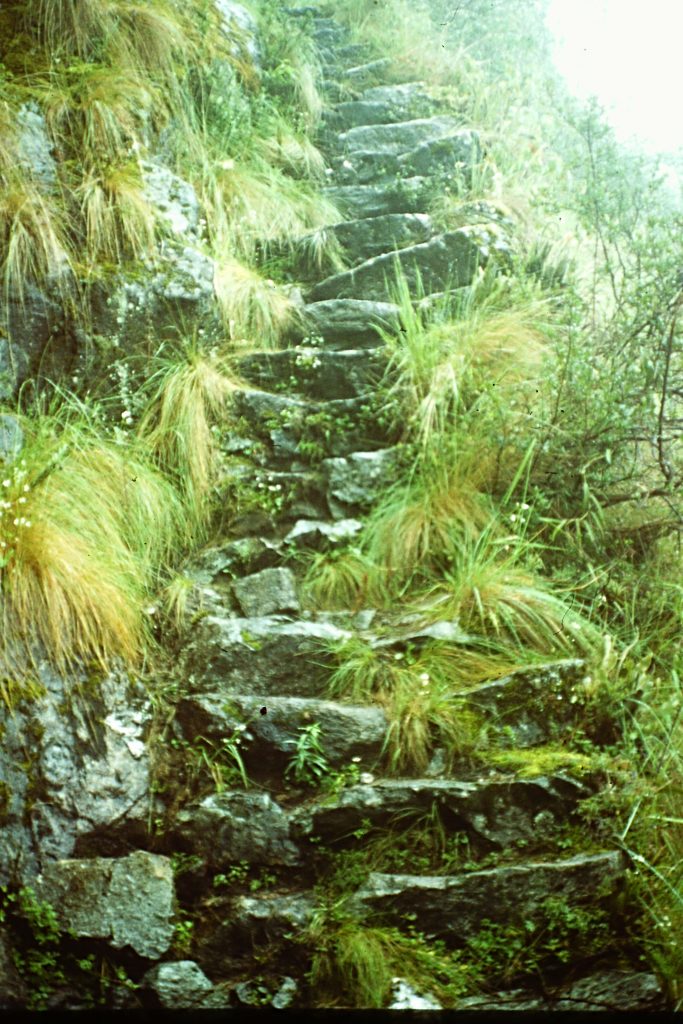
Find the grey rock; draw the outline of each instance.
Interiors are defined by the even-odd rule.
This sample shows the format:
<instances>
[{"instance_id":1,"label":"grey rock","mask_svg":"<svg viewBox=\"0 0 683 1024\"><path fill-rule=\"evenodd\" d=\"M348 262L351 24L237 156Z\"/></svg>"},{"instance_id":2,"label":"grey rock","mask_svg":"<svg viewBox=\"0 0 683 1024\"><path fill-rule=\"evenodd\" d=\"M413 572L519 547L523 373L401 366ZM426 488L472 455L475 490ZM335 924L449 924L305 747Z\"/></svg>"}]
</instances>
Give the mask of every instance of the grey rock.
<instances>
[{"instance_id":1,"label":"grey rock","mask_svg":"<svg viewBox=\"0 0 683 1024\"><path fill-rule=\"evenodd\" d=\"M425 143L434 141L457 132L459 127L458 122L451 118L443 116L438 117L418 119L393 124L367 125L352 128L338 137L338 146L352 157L355 152L381 152L398 155L415 149Z\"/></svg>"},{"instance_id":2,"label":"grey rock","mask_svg":"<svg viewBox=\"0 0 683 1024\"><path fill-rule=\"evenodd\" d=\"M298 934L311 922L316 906L314 895L305 893L282 896L239 896L235 901L230 921L226 922L233 943L244 945L247 941L261 944L265 942L281 939L288 933Z\"/></svg>"},{"instance_id":3,"label":"grey rock","mask_svg":"<svg viewBox=\"0 0 683 1024\"><path fill-rule=\"evenodd\" d=\"M368 83L372 81L377 81L382 75L392 64L391 58L382 58L347 69L341 76L343 80L349 81L354 83Z\"/></svg>"},{"instance_id":4,"label":"grey rock","mask_svg":"<svg viewBox=\"0 0 683 1024\"><path fill-rule=\"evenodd\" d=\"M324 194L351 218L373 217L389 213L414 212L424 211L428 203L429 178L424 177L410 177L400 181L377 184L361 184L330 186L323 189Z\"/></svg>"},{"instance_id":5,"label":"grey rock","mask_svg":"<svg viewBox=\"0 0 683 1024\"><path fill-rule=\"evenodd\" d=\"M224 574L230 577L238 574L251 574L275 565L281 560L281 547L277 542L268 538L251 536L232 541L218 547L204 550L193 564L192 571L207 582L214 580Z\"/></svg>"},{"instance_id":6,"label":"grey rock","mask_svg":"<svg viewBox=\"0 0 683 1024\"><path fill-rule=\"evenodd\" d=\"M392 978L391 1002L388 1008L394 1010L437 1010L442 1009L441 1005L431 996L420 995L404 978Z\"/></svg>"},{"instance_id":7,"label":"grey rock","mask_svg":"<svg viewBox=\"0 0 683 1024\"><path fill-rule=\"evenodd\" d=\"M171 863L168 858L142 851L136 851L127 857L114 859L102 858L57 861L48 865L36 882L38 895L53 905L63 928L73 930L79 937L105 938L115 949L130 946L139 956L155 959L163 955L171 944L174 929L172 924L174 891Z\"/></svg>"},{"instance_id":8,"label":"grey rock","mask_svg":"<svg viewBox=\"0 0 683 1024\"><path fill-rule=\"evenodd\" d=\"M433 175L439 172L453 173L458 170L465 174L469 174L475 163L481 159L481 146L478 134L470 130L461 130L442 138L424 141L416 148L399 156L398 163L402 173L409 175Z\"/></svg>"},{"instance_id":9,"label":"grey rock","mask_svg":"<svg viewBox=\"0 0 683 1024\"><path fill-rule=\"evenodd\" d=\"M281 977L279 978L270 978L266 981L249 981L240 983L234 987L234 992L241 1005L262 1007L266 1004L278 1009L290 1007L298 992L298 986L292 977Z\"/></svg>"},{"instance_id":10,"label":"grey rock","mask_svg":"<svg viewBox=\"0 0 683 1024\"><path fill-rule=\"evenodd\" d=\"M507 866L448 877L372 874L353 899L352 906L357 913L381 913L386 920L399 922L403 914L411 912L417 905L420 909L420 929L425 933L458 945L476 934L485 920L508 925L519 925L526 921L543 922L543 902L551 897L565 900L571 905L595 905L597 891L606 892L615 887L625 871L624 860L618 851L576 856L567 860Z\"/></svg>"},{"instance_id":11,"label":"grey rock","mask_svg":"<svg viewBox=\"0 0 683 1024\"><path fill-rule=\"evenodd\" d=\"M310 303L333 298L352 297L379 300L390 300L398 272L402 273L411 289L421 286L427 292L433 292L448 285L458 287L469 283L478 267L486 264L486 257L466 231L459 230L435 237L427 242L407 247L397 252L375 257L347 271L331 276L314 287L308 297Z\"/></svg>"},{"instance_id":12,"label":"grey rock","mask_svg":"<svg viewBox=\"0 0 683 1024\"><path fill-rule=\"evenodd\" d=\"M145 197L154 210L159 220L171 234L180 237L199 234L200 204L193 186L158 161L142 160L140 164L143 180L143 190Z\"/></svg>"},{"instance_id":13,"label":"grey rock","mask_svg":"<svg viewBox=\"0 0 683 1024\"><path fill-rule=\"evenodd\" d=\"M284 1009L289 1007L293 1004L298 993L298 986L295 980L290 977L285 977L277 991L273 997L271 1004L274 1009Z\"/></svg>"},{"instance_id":14,"label":"grey rock","mask_svg":"<svg viewBox=\"0 0 683 1024\"><path fill-rule=\"evenodd\" d=\"M193 960L163 962L144 974L143 986L154 991L163 1007L167 1009L186 1009L201 1005L204 998L213 988L213 984Z\"/></svg>"},{"instance_id":15,"label":"grey rock","mask_svg":"<svg viewBox=\"0 0 683 1024\"><path fill-rule=\"evenodd\" d=\"M30 283L24 283L22 296L10 294L3 296L3 331L0 335L0 401L13 401L23 383L39 373L58 377L69 370L77 357L78 345L66 327L60 286L66 287L67 266L65 263L61 286L59 279L40 288Z\"/></svg>"},{"instance_id":16,"label":"grey rock","mask_svg":"<svg viewBox=\"0 0 683 1024\"><path fill-rule=\"evenodd\" d=\"M17 148L20 163L48 190L53 188L57 182L57 168L53 153L53 144L48 132L45 119L36 103L29 102L21 105L17 112Z\"/></svg>"},{"instance_id":17,"label":"grey rock","mask_svg":"<svg viewBox=\"0 0 683 1024\"><path fill-rule=\"evenodd\" d=\"M433 102L425 92L422 83L404 83L396 86L382 86L365 90L358 99L346 101L336 105L325 119L325 123L343 130L358 126L396 123L401 121L429 116Z\"/></svg>"},{"instance_id":18,"label":"grey rock","mask_svg":"<svg viewBox=\"0 0 683 1024\"><path fill-rule=\"evenodd\" d=\"M245 616L265 616L277 612L295 612L299 610L299 602L296 591L296 582L293 574L289 569L281 568L267 568L258 573L243 578L233 584L233 592Z\"/></svg>"},{"instance_id":19,"label":"grey rock","mask_svg":"<svg viewBox=\"0 0 683 1024\"><path fill-rule=\"evenodd\" d=\"M261 54L257 23L249 10L243 5L232 0L214 0L216 8L221 18L223 32L231 42L231 52L234 57L241 58L246 56L256 68L260 67Z\"/></svg>"},{"instance_id":20,"label":"grey rock","mask_svg":"<svg viewBox=\"0 0 683 1024\"><path fill-rule=\"evenodd\" d=\"M554 996L560 995L559 1001L553 1005L553 1009L572 1011L637 1011L646 1012L663 1011L667 1009L667 1000L660 983L654 974L646 972L633 972L609 969L581 979Z\"/></svg>"},{"instance_id":21,"label":"grey rock","mask_svg":"<svg viewBox=\"0 0 683 1024\"><path fill-rule=\"evenodd\" d=\"M581 705L577 702L586 670L586 663L580 659L566 659L561 661L521 669L501 679L476 687L463 695L463 702L475 710L485 713L489 718L493 727L499 731L502 740L512 746L527 747L547 742L563 732L581 715Z\"/></svg>"},{"instance_id":22,"label":"grey rock","mask_svg":"<svg viewBox=\"0 0 683 1024\"><path fill-rule=\"evenodd\" d=\"M0 753L0 778L5 779L11 794L0 836L0 882L8 882L18 859L21 879L27 882L52 860L71 857L81 846L91 853L116 851L116 844L128 843L145 833L150 807L155 805L150 790L150 769L146 738L151 719L151 706L141 685L133 686L123 673L112 673L97 685L80 691L88 679L75 676L64 679L38 660L36 671L44 690L43 697L18 702L11 711L0 705L0 728L4 737Z\"/></svg>"},{"instance_id":23,"label":"grey rock","mask_svg":"<svg viewBox=\"0 0 683 1024\"><path fill-rule=\"evenodd\" d=\"M259 695L316 697L321 693L328 673L316 663L324 642L348 637L350 632L322 622L299 620L293 621L277 616L255 618L229 619L211 615L200 622L187 654L187 669L195 689L219 687L228 696L230 692Z\"/></svg>"},{"instance_id":24,"label":"grey rock","mask_svg":"<svg viewBox=\"0 0 683 1024\"><path fill-rule=\"evenodd\" d=\"M0 461L6 464L14 461L20 453L24 443L24 433L16 417L10 414L0 414Z\"/></svg>"},{"instance_id":25,"label":"grey rock","mask_svg":"<svg viewBox=\"0 0 683 1024\"><path fill-rule=\"evenodd\" d=\"M254 389L235 393L234 399L236 414L245 418L251 427L256 429L258 433L267 435L268 430L276 423L290 420L298 415L305 415L311 407L311 403L284 395L272 394L267 392Z\"/></svg>"},{"instance_id":26,"label":"grey rock","mask_svg":"<svg viewBox=\"0 0 683 1024\"><path fill-rule=\"evenodd\" d=\"M242 754L249 773L280 777L295 749L301 730L313 722L321 726L320 744L331 767L337 767L356 757L366 763L374 763L380 754L388 725L384 711L378 707L356 706L323 700L289 697L231 695L228 699L218 693L208 693L182 699L178 708L178 718L185 736L192 741L198 736L220 739L230 735L240 722L246 723L248 731L242 732ZM263 706L268 707L265 716L259 713Z\"/></svg>"},{"instance_id":27,"label":"grey rock","mask_svg":"<svg viewBox=\"0 0 683 1024\"><path fill-rule=\"evenodd\" d=\"M277 803L266 793L227 792L209 796L200 803L185 808L178 813L172 831L184 845L204 858L211 869L220 870L232 862L244 860L250 863L292 866L300 863L300 851L291 838L289 817Z\"/></svg>"},{"instance_id":28,"label":"grey rock","mask_svg":"<svg viewBox=\"0 0 683 1024\"><path fill-rule=\"evenodd\" d=\"M361 531L362 525L360 521L355 519L343 519L333 523L315 520L298 520L294 526L284 538L284 543L289 544L298 549L312 549L318 551L328 550L334 546L347 544Z\"/></svg>"},{"instance_id":29,"label":"grey rock","mask_svg":"<svg viewBox=\"0 0 683 1024\"><path fill-rule=\"evenodd\" d=\"M396 472L398 450L394 448L377 451L352 453L348 458L332 458L323 461L323 468L327 476L328 492L328 500L332 514L338 518L344 518L349 509L368 509L381 493L392 481Z\"/></svg>"},{"instance_id":30,"label":"grey rock","mask_svg":"<svg viewBox=\"0 0 683 1024\"><path fill-rule=\"evenodd\" d=\"M386 364L377 353L364 350L337 351L331 352L316 348L300 346L275 353L256 353L242 358L239 363L239 373L247 380L261 386L274 387L283 380L291 380L296 391L313 398L322 400L351 398L365 394L375 387Z\"/></svg>"},{"instance_id":31,"label":"grey rock","mask_svg":"<svg viewBox=\"0 0 683 1024\"><path fill-rule=\"evenodd\" d=\"M304 307L304 321L309 335L322 336L327 345L349 348L376 347L383 344L379 330L396 331L399 326L399 311L397 306L391 303L382 303L350 298L351 299L334 299L312 303Z\"/></svg>"},{"instance_id":32,"label":"grey rock","mask_svg":"<svg viewBox=\"0 0 683 1024\"><path fill-rule=\"evenodd\" d=\"M592 794L590 787L560 776L548 778L542 776L534 779L502 781L483 779L473 782L444 779L383 780L370 785L349 787L340 794L334 806L313 805L296 813L295 819L302 835L316 834L329 842L354 832L366 818L375 827L386 827L393 818L411 813L418 817L437 804L444 819L452 830L462 830L500 849L507 849L518 841L537 842L541 822L546 833L568 817L580 800Z\"/></svg>"},{"instance_id":33,"label":"grey rock","mask_svg":"<svg viewBox=\"0 0 683 1024\"><path fill-rule=\"evenodd\" d=\"M357 219L331 226L328 231L335 236L350 260L355 264L408 245L423 242L429 239L433 233L431 219L427 214L395 213L377 217Z\"/></svg>"}]
</instances>

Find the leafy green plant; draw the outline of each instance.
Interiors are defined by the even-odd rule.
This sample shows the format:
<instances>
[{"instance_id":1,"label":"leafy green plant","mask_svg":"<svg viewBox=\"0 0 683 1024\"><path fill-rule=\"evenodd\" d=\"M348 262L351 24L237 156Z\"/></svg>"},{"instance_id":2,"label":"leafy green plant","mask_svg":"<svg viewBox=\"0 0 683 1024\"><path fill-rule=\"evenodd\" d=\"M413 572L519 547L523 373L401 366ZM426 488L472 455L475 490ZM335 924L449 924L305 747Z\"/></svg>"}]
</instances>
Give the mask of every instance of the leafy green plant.
<instances>
[{"instance_id":1,"label":"leafy green plant","mask_svg":"<svg viewBox=\"0 0 683 1024\"><path fill-rule=\"evenodd\" d=\"M300 729L295 751L292 756L285 772L285 776L293 775L295 782L311 785L317 784L329 771L329 765L320 741L321 733L320 723L315 722Z\"/></svg>"}]
</instances>

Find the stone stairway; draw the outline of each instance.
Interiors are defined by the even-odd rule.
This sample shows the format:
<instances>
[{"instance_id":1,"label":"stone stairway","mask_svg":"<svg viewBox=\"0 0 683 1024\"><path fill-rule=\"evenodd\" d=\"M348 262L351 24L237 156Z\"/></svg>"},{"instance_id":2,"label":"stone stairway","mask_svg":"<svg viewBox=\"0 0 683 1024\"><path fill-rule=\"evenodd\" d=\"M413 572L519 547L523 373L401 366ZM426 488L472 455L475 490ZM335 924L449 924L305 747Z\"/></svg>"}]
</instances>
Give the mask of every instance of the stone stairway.
<instances>
[{"instance_id":1,"label":"stone stairway","mask_svg":"<svg viewBox=\"0 0 683 1024\"><path fill-rule=\"evenodd\" d=\"M380 331L398 328L392 285L398 265L412 288L430 294L465 285L504 243L493 225L438 234L427 211L429 199L454 169L465 179L482 153L478 135L441 110L421 82L382 83L388 62L374 59L333 20L305 7L289 13L306 21L321 50L329 104L319 137L331 174L326 191L349 218L331 227L349 267L309 287L300 330L282 351L249 353L240 360L239 373L250 386L236 397L236 411L245 430L230 434L225 448L236 460L225 481L226 504L247 485L264 499L228 518L228 538L204 553L191 570L196 584L188 612L192 617L179 658L185 692L176 709L174 736L185 744L232 742L236 734L251 787L219 792L180 807L172 825L172 848L201 859L188 884L198 921L192 955L218 977L250 977L256 953L266 975L303 963L297 940L321 906L315 878L327 852L360 849L388 828L402 830L432 813L446 836L469 851L446 872L402 871L373 871L350 895L345 909L361 921L409 929L410 918L427 939L461 950L489 923L508 936L543 933L550 903L576 920L610 922L603 939L584 952L568 926L541 990L530 978L491 969L486 992L463 997L457 1008L654 1010L664 1005L658 982L621 943L615 908L628 869L621 852L602 846L580 823L580 805L594 796L603 780L592 771L521 771L466 761L450 772L438 748L422 777L390 777L383 754L389 723L383 708L327 699L330 664L321 653L322 644L354 638L400 652L458 629L448 621L426 629L397 608L390 629L373 608L316 612L302 610L296 567L301 553L345 546L358 536L362 516L391 481L398 455L397 440L381 424L375 391L386 364ZM491 740L529 752L572 731L579 711L573 701L586 667L575 659L517 672L460 695L461 708L486 717ZM285 775L303 728L319 723L320 740L330 771L355 770L332 798L288 783ZM197 897L207 879L245 862L251 870L271 871L272 887L264 894L235 882L228 893ZM299 1005L311 1005L303 966L297 979ZM311 424L318 424L315 458L311 454Z\"/></svg>"}]
</instances>

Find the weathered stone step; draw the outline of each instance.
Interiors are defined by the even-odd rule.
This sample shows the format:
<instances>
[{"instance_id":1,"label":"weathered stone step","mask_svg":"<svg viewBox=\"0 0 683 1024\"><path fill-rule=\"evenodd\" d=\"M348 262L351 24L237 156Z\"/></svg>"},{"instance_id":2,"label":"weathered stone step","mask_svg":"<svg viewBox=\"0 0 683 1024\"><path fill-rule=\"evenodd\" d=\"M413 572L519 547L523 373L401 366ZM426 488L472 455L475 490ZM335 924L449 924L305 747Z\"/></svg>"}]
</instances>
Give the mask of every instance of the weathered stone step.
<instances>
[{"instance_id":1,"label":"weathered stone step","mask_svg":"<svg viewBox=\"0 0 683 1024\"><path fill-rule=\"evenodd\" d=\"M259 439L269 445L268 460L290 463L294 460L313 461L312 446L318 456L344 457L355 451L367 451L385 447L394 441L371 414L365 398L336 399L324 402L300 399L254 390L236 394L234 400L236 412Z\"/></svg>"},{"instance_id":2,"label":"weathered stone step","mask_svg":"<svg viewBox=\"0 0 683 1024\"><path fill-rule=\"evenodd\" d=\"M353 348L375 348L384 344L378 330L396 332L400 329L399 307L392 303L383 303L357 299L334 299L307 304L302 311L302 322L301 335L305 331L307 337L321 337L327 347L344 349Z\"/></svg>"},{"instance_id":3,"label":"weathered stone step","mask_svg":"<svg viewBox=\"0 0 683 1024\"><path fill-rule=\"evenodd\" d=\"M324 74L330 71L334 74L340 71L345 71L350 67L356 67L363 63L369 52L367 45L360 43L346 43L338 45L338 36L332 46L320 46L319 54Z\"/></svg>"},{"instance_id":4,"label":"weathered stone step","mask_svg":"<svg viewBox=\"0 0 683 1024\"><path fill-rule=\"evenodd\" d=\"M353 219L374 217L389 213L424 212L429 204L429 195L430 183L428 177L408 177L400 181L383 184L363 184L328 186L322 190L325 196L337 205L348 217Z\"/></svg>"},{"instance_id":5,"label":"weathered stone step","mask_svg":"<svg viewBox=\"0 0 683 1024\"><path fill-rule=\"evenodd\" d=\"M625 873L625 860L619 851L610 851L596 854L579 855L565 860L514 865L449 876L398 875L373 873L353 898L351 906L360 915L380 915L382 920L401 927L405 914L418 913L420 932L458 946L479 932L485 920L511 927L526 927L528 922L540 926L545 918L543 903L550 898L564 901L571 907L577 906L594 908L615 890Z\"/></svg>"},{"instance_id":6,"label":"weathered stone step","mask_svg":"<svg viewBox=\"0 0 683 1024\"><path fill-rule=\"evenodd\" d=\"M348 262L353 265L404 246L418 243L428 240L434 233L431 219L427 214L413 213L394 213L376 217L357 219L329 226L325 231L336 238ZM303 246L306 242L306 236L300 240Z\"/></svg>"},{"instance_id":7,"label":"weathered stone step","mask_svg":"<svg viewBox=\"0 0 683 1024\"><path fill-rule=\"evenodd\" d=\"M379 349L369 350L326 351L317 347L301 346L276 352L257 352L243 357L239 363L239 372L242 378L263 388L274 387L289 379L293 391L316 399L328 400L352 398L367 394L376 387L386 367L386 360Z\"/></svg>"},{"instance_id":8,"label":"weathered stone step","mask_svg":"<svg viewBox=\"0 0 683 1024\"><path fill-rule=\"evenodd\" d=\"M416 82L393 86L378 87L364 91L358 99L344 101L324 113L323 119L323 128L343 131L359 126L395 123L430 116L434 101L424 92L423 83Z\"/></svg>"},{"instance_id":9,"label":"weathered stone step","mask_svg":"<svg viewBox=\"0 0 683 1024\"><path fill-rule=\"evenodd\" d=\"M411 291L421 287L425 293L436 292L449 286L454 288L469 284L477 268L486 264L488 256L473 240L471 232L463 229L438 236L427 242L405 248L397 252L375 257L347 271L331 276L314 287L307 297L308 302L347 297L381 300L390 300L396 284L397 271L403 274Z\"/></svg>"},{"instance_id":10,"label":"weathered stone step","mask_svg":"<svg viewBox=\"0 0 683 1024\"><path fill-rule=\"evenodd\" d=\"M220 741L231 737L245 725L240 734L240 751L249 776L260 779L271 779L281 783L303 729L315 722L320 726L319 743L330 768L338 768L352 761L373 768L380 757L388 726L384 711L377 707L348 705L324 700L286 696L231 694L227 700L224 693L211 691L185 698L178 704L177 717L186 739L194 743L199 737Z\"/></svg>"},{"instance_id":11,"label":"weathered stone step","mask_svg":"<svg viewBox=\"0 0 683 1024\"><path fill-rule=\"evenodd\" d=\"M339 134L337 141L339 150L351 156L355 153L364 152L379 152L398 155L415 149L422 144L456 134L462 130L462 126L453 118L441 115L428 118L423 118L386 124L357 126Z\"/></svg>"},{"instance_id":12,"label":"weathered stone step","mask_svg":"<svg viewBox=\"0 0 683 1024\"><path fill-rule=\"evenodd\" d=\"M591 795L591 788L566 776L557 776L528 779L458 781L451 779L415 779L381 780L369 785L357 785L341 791L334 805L322 803L303 808L294 815L301 836L318 836L327 844L349 837L366 821L373 828L386 828L397 815L401 815L401 829L407 828L405 815L414 812L416 820L437 805L443 826L450 832L465 831L484 843L484 849L507 849L519 841L532 842L550 838L553 829L568 819L581 799Z\"/></svg>"},{"instance_id":13,"label":"weathered stone step","mask_svg":"<svg viewBox=\"0 0 683 1024\"><path fill-rule=\"evenodd\" d=\"M346 457L337 457L324 460L321 467L326 477L328 506L332 515L339 520L360 512L369 510L372 505L394 480L401 450L397 447L369 452L355 452Z\"/></svg>"},{"instance_id":14,"label":"weathered stone step","mask_svg":"<svg viewBox=\"0 0 683 1024\"><path fill-rule=\"evenodd\" d=\"M464 129L451 135L426 141L407 151L399 154L389 153L383 150L360 150L348 155L342 155L332 160L333 179L340 184L365 184L387 180L398 175L410 176L460 175L465 181L470 179L473 166L480 159L481 151L478 135L469 129Z\"/></svg>"},{"instance_id":15,"label":"weathered stone step","mask_svg":"<svg viewBox=\"0 0 683 1024\"><path fill-rule=\"evenodd\" d=\"M379 82L382 76L390 67L392 62L391 58L386 57L377 59L348 69L343 74L343 79L355 83L362 83L367 84L373 81Z\"/></svg>"},{"instance_id":16,"label":"weathered stone step","mask_svg":"<svg viewBox=\"0 0 683 1024\"><path fill-rule=\"evenodd\" d=\"M545 984L543 994L533 989L518 988L469 997L459 1000L458 1011L498 1011L573 1012L575 1020L577 1013L604 1011L619 1012L654 1012L667 1010L667 1001L661 985L655 974L648 972L621 968L602 970L581 977L554 989Z\"/></svg>"},{"instance_id":17,"label":"weathered stone step","mask_svg":"<svg viewBox=\"0 0 683 1024\"><path fill-rule=\"evenodd\" d=\"M184 666L195 691L221 691L227 700L231 694L319 698L324 691L329 672L320 664L323 644L351 637L351 632L325 622L291 618L280 615L233 618L210 615L198 622L184 656Z\"/></svg>"}]
</instances>

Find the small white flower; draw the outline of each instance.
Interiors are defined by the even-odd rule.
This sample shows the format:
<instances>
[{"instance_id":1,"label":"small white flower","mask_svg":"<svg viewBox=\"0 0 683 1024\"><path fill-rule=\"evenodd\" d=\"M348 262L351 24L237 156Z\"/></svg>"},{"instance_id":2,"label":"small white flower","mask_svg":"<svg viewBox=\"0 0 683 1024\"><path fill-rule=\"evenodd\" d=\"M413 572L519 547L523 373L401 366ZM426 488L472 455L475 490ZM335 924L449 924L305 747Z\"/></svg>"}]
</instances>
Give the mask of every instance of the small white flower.
<instances>
[{"instance_id":1,"label":"small white flower","mask_svg":"<svg viewBox=\"0 0 683 1024\"><path fill-rule=\"evenodd\" d=\"M360 783L368 785L374 783L374 776L370 773L361 773L360 778Z\"/></svg>"},{"instance_id":2,"label":"small white flower","mask_svg":"<svg viewBox=\"0 0 683 1024\"><path fill-rule=\"evenodd\" d=\"M30 490L30 486L27 484L26 483L23 487L23 491L25 492L29 492Z\"/></svg>"},{"instance_id":3,"label":"small white flower","mask_svg":"<svg viewBox=\"0 0 683 1024\"><path fill-rule=\"evenodd\" d=\"M220 167L225 170L233 170L235 166L235 163L233 159L227 159L221 162Z\"/></svg>"},{"instance_id":4,"label":"small white flower","mask_svg":"<svg viewBox=\"0 0 683 1024\"><path fill-rule=\"evenodd\" d=\"M424 673L420 674L419 678L422 683L422 685L428 685L430 680L430 677L428 673L424 672Z\"/></svg>"},{"instance_id":5,"label":"small white flower","mask_svg":"<svg viewBox=\"0 0 683 1024\"><path fill-rule=\"evenodd\" d=\"M518 517L514 514L513 513L510 517L510 521L513 522L515 522L517 518Z\"/></svg>"},{"instance_id":6,"label":"small white flower","mask_svg":"<svg viewBox=\"0 0 683 1024\"><path fill-rule=\"evenodd\" d=\"M358 763L361 761L361 757L360 756L356 756L352 758L352 762L354 763Z\"/></svg>"},{"instance_id":7,"label":"small white flower","mask_svg":"<svg viewBox=\"0 0 683 1024\"><path fill-rule=\"evenodd\" d=\"M342 164L343 168L346 169L353 169L353 164L347 159L345 159Z\"/></svg>"},{"instance_id":8,"label":"small white flower","mask_svg":"<svg viewBox=\"0 0 683 1024\"><path fill-rule=\"evenodd\" d=\"M18 518L14 518L13 523L14 526L18 526L19 524L19 520Z\"/></svg>"},{"instance_id":9,"label":"small white flower","mask_svg":"<svg viewBox=\"0 0 683 1024\"><path fill-rule=\"evenodd\" d=\"M145 609L146 613L147 614L151 616L155 615L157 610L156 606L152 605Z\"/></svg>"},{"instance_id":10,"label":"small white flower","mask_svg":"<svg viewBox=\"0 0 683 1024\"><path fill-rule=\"evenodd\" d=\"M20 503L26 503L26 497L22 496L18 499L19 504Z\"/></svg>"},{"instance_id":11,"label":"small white flower","mask_svg":"<svg viewBox=\"0 0 683 1024\"><path fill-rule=\"evenodd\" d=\"M2 485L5 487L9 487L11 482L10 481L9 479L6 479L2 481Z\"/></svg>"}]
</instances>

